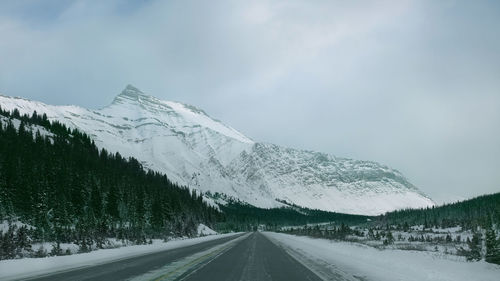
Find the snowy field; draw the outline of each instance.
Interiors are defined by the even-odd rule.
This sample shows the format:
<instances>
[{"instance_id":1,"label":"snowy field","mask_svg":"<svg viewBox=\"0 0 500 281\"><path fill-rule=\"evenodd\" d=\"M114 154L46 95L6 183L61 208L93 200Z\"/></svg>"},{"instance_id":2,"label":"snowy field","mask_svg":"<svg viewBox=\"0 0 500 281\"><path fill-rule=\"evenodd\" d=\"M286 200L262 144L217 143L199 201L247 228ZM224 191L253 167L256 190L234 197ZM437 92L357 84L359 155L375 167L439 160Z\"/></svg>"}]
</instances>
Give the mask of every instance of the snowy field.
<instances>
[{"instance_id":1,"label":"snowy field","mask_svg":"<svg viewBox=\"0 0 500 281\"><path fill-rule=\"evenodd\" d=\"M41 275L53 272L91 266L122 259L172 249L184 247L208 241L236 235L240 233L228 233L230 234L213 235L189 239L179 240L174 240L167 242L160 240L153 240L153 244L149 245L140 245L130 246L113 249L109 249L99 250L87 253L78 254L67 256L56 256L44 258L29 258L10 260L0 260L0 280L6 280L24 278L31 276Z\"/></svg>"},{"instance_id":2,"label":"snowy field","mask_svg":"<svg viewBox=\"0 0 500 281\"><path fill-rule=\"evenodd\" d=\"M430 252L394 250L381 250L368 246L355 243L343 242L336 242L324 239L320 239L269 232L264 232L272 241L281 246L294 257L326 280L336 280L340 279L351 280L379 280L390 281L394 280L417 281L430 280L445 281L476 280L474 281L500 280L500 266L484 262L466 262L463 257Z\"/></svg>"}]
</instances>

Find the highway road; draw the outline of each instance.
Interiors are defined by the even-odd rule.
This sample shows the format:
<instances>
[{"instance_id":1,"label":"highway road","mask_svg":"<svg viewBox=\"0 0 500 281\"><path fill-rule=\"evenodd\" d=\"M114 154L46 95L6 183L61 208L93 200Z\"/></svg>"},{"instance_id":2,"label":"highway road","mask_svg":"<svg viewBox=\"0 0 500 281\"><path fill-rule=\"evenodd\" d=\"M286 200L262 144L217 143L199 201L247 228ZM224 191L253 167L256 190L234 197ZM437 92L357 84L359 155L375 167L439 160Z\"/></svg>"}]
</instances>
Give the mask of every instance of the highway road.
<instances>
[{"instance_id":1,"label":"highway road","mask_svg":"<svg viewBox=\"0 0 500 281\"><path fill-rule=\"evenodd\" d=\"M272 280L287 281L317 281L322 280L297 261L259 232L255 232L220 256L201 268L187 275L183 280L190 281L213 280L225 281L242 280L246 281L255 280L268 281Z\"/></svg>"},{"instance_id":2,"label":"highway road","mask_svg":"<svg viewBox=\"0 0 500 281\"><path fill-rule=\"evenodd\" d=\"M322 280L308 269L297 261L259 232L254 232L241 235L218 239L186 247L169 250L121 260L100 265L46 275L24 280L56 281L69 280L123 280L138 281L153 280L157 281L164 280L182 280L191 281L200 280L235 281L240 280L248 281L252 280L303 281L309 280L313 281Z\"/></svg>"}]
</instances>

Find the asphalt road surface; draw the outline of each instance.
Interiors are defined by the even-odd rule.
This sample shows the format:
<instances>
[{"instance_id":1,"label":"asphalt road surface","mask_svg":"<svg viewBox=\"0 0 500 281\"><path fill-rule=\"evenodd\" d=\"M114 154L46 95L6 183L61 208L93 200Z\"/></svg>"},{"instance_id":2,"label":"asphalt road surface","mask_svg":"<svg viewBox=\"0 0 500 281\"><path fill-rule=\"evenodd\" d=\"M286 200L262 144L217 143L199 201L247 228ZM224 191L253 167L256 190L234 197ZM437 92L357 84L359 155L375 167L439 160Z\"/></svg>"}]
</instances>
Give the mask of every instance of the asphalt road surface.
<instances>
[{"instance_id":1,"label":"asphalt road surface","mask_svg":"<svg viewBox=\"0 0 500 281\"><path fill-rule=\"evenodd\" d=\"M202 251L209 249L217 245L234 239L239 236L234 236L205 242L185 247L168 250L131 258L103 264L96 266L89 267L48 275L41 277L25 279L20 280L55 281L104 280L110 281L115 280L126 280L132 277L154 270L174 261L196 253Z\"/></svg>"},{"instance_id":2,"label":"asphalt road surface","mask_svg":"<svg viewBox=\"0 0 500 281\"><path fill-rule=\"evenodd\" d=\"M191 281L211 280L226 281L251 281L255 280L264 281L272 280L285 281L320 281L321 279L297 261L259 232L255 232L247 238L243 240L223 254L203 267L189 274L182 280Z\"/></svg>"},{"instance_id":3,"label":"asphalt road surface","mask_svg":"<svg viewBox=\"0 0 500 281\"><path fill-rule=\"evenodd\" d=\"M322 280L259 232L255 232L244 236L236 236L218 239L186 247L174 249L117 261L105 264L53 274L25 280L49 280L53 281L66 280L152 280L158 281L163 280L179 280L194 281L199 280L236 281L240 280L245 281L255 280L264 281L270 280L285 281L310 281Z\"/></svg>"}]
</instances>

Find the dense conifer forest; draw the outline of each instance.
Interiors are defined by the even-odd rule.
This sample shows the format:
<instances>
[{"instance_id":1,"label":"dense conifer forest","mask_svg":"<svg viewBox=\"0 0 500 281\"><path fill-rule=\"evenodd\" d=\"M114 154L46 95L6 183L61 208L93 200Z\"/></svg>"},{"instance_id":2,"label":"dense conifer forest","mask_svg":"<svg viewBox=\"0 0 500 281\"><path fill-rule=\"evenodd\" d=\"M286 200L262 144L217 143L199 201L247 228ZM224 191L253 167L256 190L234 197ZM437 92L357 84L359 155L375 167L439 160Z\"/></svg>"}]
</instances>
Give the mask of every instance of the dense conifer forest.
<instances>
[{"instance_id":1,"label":"dense conifer forest","mask_svg":"<svg viewBox=\"0 0 500 281\"><path fill-rule=\"evenodd\" d=\"M500 227L500 192L493 194L480 196L472 199L454 203L447 204L440 206L427 208L399 210L387 213L379 217L377 223L384 224L419 225L440 227L450 227L459 225L466 229L472 229L478 226L485 228L490 228L493 224Z\"/></svg>"},{"instance_id":2,"label":"dense conifer forest","mask_svg":"<svg viewBox=\"0 0 500 281\"><path fill-rule=\"evenodd\" d=\"M339 225L343 224L350 225L364 223L372 217L366 216L329 212L298 207L299 206L287 206L280 208L266 209L257 207L241 202L233 202L228 204L219 206L226 216L224 222L217 223L218 229L234 229L242 231L248 231L257 226L263 227L267 230L276 230L283 226L294 226L315 223L331 222Z\"/></svg>"},{"instance_id":3,"label":"dense conifer forest","mask_svg":"<svg viewBox=\"0 0 500 281\"><path fill-rule=\"evenodd\" d=\"M20 116L18 110L11 113L0 110L0 219L19 220L31 227L12 227L0 237L2 242L0 258L14 258L17 251L28 251L31 243L39 241L57 241L57 243L75 243L80 246L80 251L88 251L93 247L102 248L106 238L112 237L145 244L148 239L181 236L191 236L196 234L196 227L200 223L211 225L222 218L220 212L204 203L201 195L172 183L165 175L145 170L137 160L131 158L125 159L117 153L112 154L104 150L99 150L88 136L76 130L72 130L57 122L49 122L45 115Z\"/></svg>"}]
</instances>

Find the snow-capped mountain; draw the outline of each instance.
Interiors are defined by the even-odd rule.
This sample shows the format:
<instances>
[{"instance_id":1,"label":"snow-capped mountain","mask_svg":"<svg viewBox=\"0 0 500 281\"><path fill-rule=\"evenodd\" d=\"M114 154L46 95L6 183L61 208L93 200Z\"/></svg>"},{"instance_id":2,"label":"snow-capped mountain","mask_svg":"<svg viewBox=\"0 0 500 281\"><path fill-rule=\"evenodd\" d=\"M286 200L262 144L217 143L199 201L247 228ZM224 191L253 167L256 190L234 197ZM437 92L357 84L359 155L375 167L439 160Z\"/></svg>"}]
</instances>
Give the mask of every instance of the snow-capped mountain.
<instances>
[{"instance_id":1,"label":"snow-capped mountain","mask_svg":"<svg viewBox=\"0 0 500 281\"><path fill-rule=\"evenodd\" d=\"M0 95L0 106L7 110L19 109L20 114L45 113L50 120L56 120L84 131L92 137L98 146L125 156L135 157L146 167L166 174L174 181L201 191L219 192L260 207L279 207L284 201L304 207L348 213L373 215L400 208L430 206L435 204L414 186L398 171L374 162L339 158L328 154L282 147L277 145L255 142L236 130L210 117L202 110L182 103L160 100L129 85L114 100L110 105L98 110L91 110L75 106L54 106L34 101Z\"/></svg>"}]
</instances>

